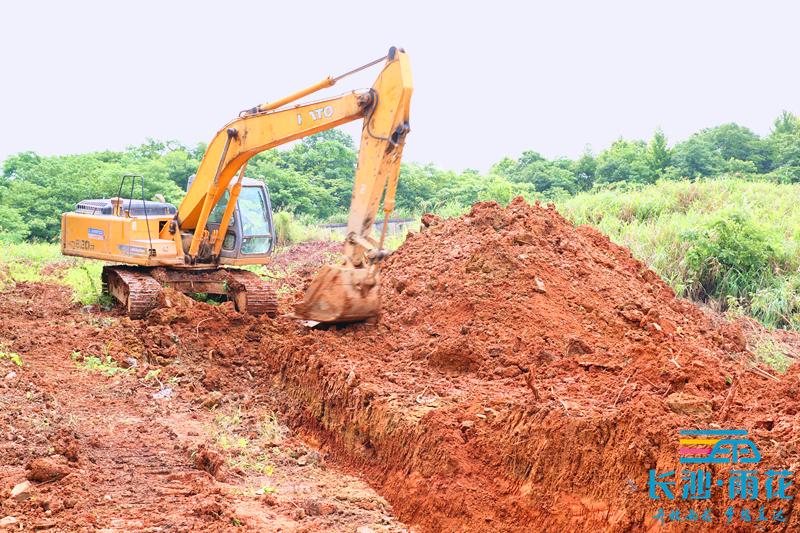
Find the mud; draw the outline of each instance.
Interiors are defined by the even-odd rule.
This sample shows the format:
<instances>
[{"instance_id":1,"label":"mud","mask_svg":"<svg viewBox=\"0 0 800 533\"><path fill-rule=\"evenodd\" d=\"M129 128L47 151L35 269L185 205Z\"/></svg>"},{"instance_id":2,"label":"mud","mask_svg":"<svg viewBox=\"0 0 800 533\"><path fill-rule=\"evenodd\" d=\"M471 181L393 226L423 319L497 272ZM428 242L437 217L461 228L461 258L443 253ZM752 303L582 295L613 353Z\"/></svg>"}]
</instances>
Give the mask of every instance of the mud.
<instances>
[{"instance_id":1,"label":"mud","mask_svg":"<svg viewBox=\"0 0 800 533\"><path fill-rule=\"evenodd\" d=\"M680 299L648 268L594 229L574 227L552 209L515 201L506 209L492 203L477 204L468 215L447 221L426 215L422 227L388 260L382 278L383 307L378 323L310 330L288 319L253 318L236 313L229 304L214 306L175 296L143 321L131 321L111 312L81 316L53 286L23 286L0 296L4 322L0 333L19 353L32 353L48 362L50 380L30 380L44 391L33 399L45 410L61 385L72 391L68 410L94 409L93 415L116 420L135 407L137 420L128 432L114 431L114 443L151 457L155 450L173 450L158 456L156 482L193 494L170 495L171 508L156 523L211 530L229 525L234 518L268 530L286 522L307 530L356 530L353 514L377 531L404 527L375 518L389 510L420 531L660 531L653 515L658 507L688 511L693 501L653 501L647 493L648 472L678 470L678 433L680 429L744 428L763 454L759 469L797 469L799 372L795 366L782 376L756 364L747 342L755 326L731 322ZM214 421L213 409L235 418L235 409L246 414L269 408L302 438L274 463L275 472L308 473L308 499L293 491L291 512L281 494L249 499L233 496L219 487L247 473L248 453L232 453L203 437L196 424L186 429L186 415ZM83 395L100 396L101 402L82 399L77 387L55 369L70 362L68 350L108 354L122 366L131 358L138 362L131 374L97 378L83 385ZM314 484L321 466L359 476L389 502L330 496L336 484ZM273 267L270 275L284 286L282 308L288 310L313 269L304 269L302 253ZM22 434L41 436L28 449L12 444L2 459L21 475L30 456L52 456L50 440L65 440L30 426ZM135 472L129 483L109 474L101 489L79 494L76 501L107 522L112 516L85 503L105 491L136 490L145 478ZM764 505L769 513L780 506L787 522L758 524L760 530L797 530L792 500L755 502L733 501L734 509ZM267 450L273 439L259 430L259 416L248 415L235 432ZM729 502L720 489L705 504L718 520L705 528L717 531ZM170 412L151 396L165 387L142 384L153 369L162 385L171 384ZM77 465L99 457L83 425ZM72 473L49 485L61 489L86 475L61 451ZM164 490L140 495L149 511L165 505ZM703 530L699 524L683 523L668 529ZM123 512L127 520L142 520L142 511ZM729 466L712 466L715 475L725 475ZM46 330L64 333L49 341Z\"/></svg>"}]
</instances>

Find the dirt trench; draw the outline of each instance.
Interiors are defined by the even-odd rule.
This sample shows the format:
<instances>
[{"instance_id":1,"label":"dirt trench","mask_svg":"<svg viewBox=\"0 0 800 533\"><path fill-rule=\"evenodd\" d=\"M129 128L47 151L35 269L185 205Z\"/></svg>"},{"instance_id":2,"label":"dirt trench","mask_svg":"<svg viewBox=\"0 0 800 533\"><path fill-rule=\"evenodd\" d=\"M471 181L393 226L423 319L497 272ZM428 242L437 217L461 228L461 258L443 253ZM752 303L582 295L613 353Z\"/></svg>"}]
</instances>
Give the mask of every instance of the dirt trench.
<instances>
[{"instance_id":1,"label":"dirt trench","mask_svg":"<svg viewBox=\"0 0 800 533\"><path fill-rule=\"evenodd\" d=\"M103 334L113 340L110 355L121 363L132 356L161 372L159 380L178 379L177 396L190 416L211 416L196 406L213 394L218 409L268 407L330 466L365 481L387 502L348 522L348 507L333 513L297 513L286 498L273 506L219 492L219 480L197 492L230 511L238 500L262 507L209 519L185 508L171 520L202 530L230 527L234 520L258 529L258 519L285 520L287 530L355 530L360 522L376 531L410 527L422 531L601 531L718 530L721 523L660 525L653 515L664 503L648 497L648 471L678 470L678 432L683 429L744 428L762 452L761 467L795 469L798 464L798 370L794 367L779 378L755 364L742 327L681 300L648 268L594 229L572 226L550 207L530 206L518 198L507 209L492 203L476 204L468 215L447 221L426 215L422 232L415 234L388 260L382 276L383 308L378 323L310 330L287 319L258 319L236 313L229 305L211 306L171 293L146 321L133 321L93 309L90 320L112 319ZM284 311L290 308L315 265L331 258L326 245L309 245L314 260L300 269L288 269L288 264L303 263L302 254L276 262L277 269L292 270L281 278ZM769 512L781 507L786 521L730 526L739 530L794 530L799 528L792 501L760 501ZM32 309L61 305L69 317L79 312L61 295L43 300L31 293ZM718 490L706 503L719 518L729 504ZM199 469L185 453L163 470ZM29 347L6 328L13 349L23 352ZM669 505L686 513L693 502L677 501ZM178 430L178 445L197 453L200 444L183 444ZM752 503L735 501L737 513ZM714 467L717 475L729 473L727 467ZM403 522L382 523L394 514ZM159 506L157 493L149 505Z\"/></svg>"}]
</instances>

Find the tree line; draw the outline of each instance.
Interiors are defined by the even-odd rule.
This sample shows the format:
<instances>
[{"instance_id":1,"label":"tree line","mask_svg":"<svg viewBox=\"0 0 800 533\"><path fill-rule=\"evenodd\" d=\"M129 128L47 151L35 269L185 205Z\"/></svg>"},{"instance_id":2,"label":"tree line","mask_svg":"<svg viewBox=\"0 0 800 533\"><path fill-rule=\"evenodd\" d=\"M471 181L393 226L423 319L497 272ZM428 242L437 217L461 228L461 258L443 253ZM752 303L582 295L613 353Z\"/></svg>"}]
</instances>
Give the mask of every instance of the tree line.
<instances>
[{"instance_id":1,"label":"tree line","mask_svg":"<svg viewBox=\"0 0 800 533\"><path fill-rule=\"evenodd\" d=\"M732 123L704 129L671 147L663 132L658 129L648 141L619 139L597 155L587 149L578 159L548 159L534 151L525 151L516 159L505 157L484 174L470 169L460 172L442 169L432 164L403 163L397 191L397 209L408 214L468 205L480 200L507 201L520 194L529 198L560 199L585 191L634 187L659 181L737 176L780 183L800 182L800 118L785 111L775 121L769 134L762 137L745 127ZM179 203L188 177L196 171L206 147L203 143L191 147L172 141L150 140L122 151L103 151L76 155L44 156L28 151L6 158L0 179L0 240L57 240L61 215L83 199L116 196L122 174L133 173L145 176L145 197L161 194L170 202ZM307 138L286 150L273 150L256 155L248 164L247 175L264 181L270 190L274 208L316 220L341 217L348 209L357 156L353 139L342 131L331 130Z\"/></svg>"}]
</instances>

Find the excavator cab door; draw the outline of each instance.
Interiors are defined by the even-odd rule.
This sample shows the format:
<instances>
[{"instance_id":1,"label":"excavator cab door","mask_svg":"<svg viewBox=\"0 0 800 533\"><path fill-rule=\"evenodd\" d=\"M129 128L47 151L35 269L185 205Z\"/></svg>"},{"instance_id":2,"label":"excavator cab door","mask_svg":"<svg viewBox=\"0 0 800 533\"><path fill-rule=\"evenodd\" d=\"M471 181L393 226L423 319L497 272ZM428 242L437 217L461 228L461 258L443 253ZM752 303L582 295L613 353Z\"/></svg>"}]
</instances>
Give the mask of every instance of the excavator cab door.
<instances>
[{"instance_id":1,"label":"excavator cab door","mask_svg":"<svg viewBox=\"0 0 800 533\"><path fill-rule=\"evenodd\" d=\"M217 236L224 239L220 255L220 264L258 264L268 262L268 257L274 247L275 235L269 191L265 184L259 180L244 178L236 207L233 212L233 218L230 222L225 236ZM226 191L224 196L211 212L207 225L208 231L213 232L219 229L230 193Z\"/></svg>"}]
</instances>

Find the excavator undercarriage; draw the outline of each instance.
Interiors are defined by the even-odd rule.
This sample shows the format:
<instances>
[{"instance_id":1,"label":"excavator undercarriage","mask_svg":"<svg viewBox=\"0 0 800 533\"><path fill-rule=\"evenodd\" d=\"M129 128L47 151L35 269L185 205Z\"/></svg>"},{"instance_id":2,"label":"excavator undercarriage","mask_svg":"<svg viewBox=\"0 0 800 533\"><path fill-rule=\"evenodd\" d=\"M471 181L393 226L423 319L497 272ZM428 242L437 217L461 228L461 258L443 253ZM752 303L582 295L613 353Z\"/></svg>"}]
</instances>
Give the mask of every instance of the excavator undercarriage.
<instances>
[{"instance_id":1,"label":"excavator undercarriage","mask_svg":"<svg viewBox=\"0 0 800 533\"><path fill-rule=\"evenodd\" d=\"M185 294L210 294L226 296L228 300L232 301L237 311L255 315L266 315L273 317L277 315L278 307L276 295L272 288L255 273L244 270L227 268L203 270L173 270L160 267L148 268L116 265L103 267L102 280L103 291L125 306L130 317L136 319L143 318L158 305L162 287L168 287Z\"/></svg>"}]
</instances>

